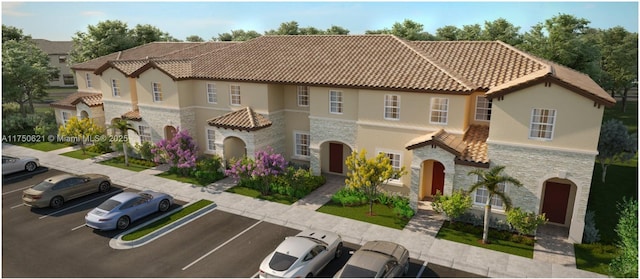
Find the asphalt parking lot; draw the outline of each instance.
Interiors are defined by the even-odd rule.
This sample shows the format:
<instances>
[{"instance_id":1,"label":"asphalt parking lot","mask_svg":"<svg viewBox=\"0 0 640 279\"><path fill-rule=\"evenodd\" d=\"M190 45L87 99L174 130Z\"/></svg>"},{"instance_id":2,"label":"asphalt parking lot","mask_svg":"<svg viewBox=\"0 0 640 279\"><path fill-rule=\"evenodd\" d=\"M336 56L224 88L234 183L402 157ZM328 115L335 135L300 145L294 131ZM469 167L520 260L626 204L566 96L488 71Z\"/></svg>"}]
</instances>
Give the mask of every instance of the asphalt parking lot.
<instances>
[{"instance_id":1,"label":"asphalt parking lot","mask_svg":"<svg viewBox=\"0 0 640 279\"><path fill-rule=\"evenodd\" d=\"M44 172L27 175L19 174L3 178L2 195L2 227L2 277L219 277L256 277L260 262L287 236L298 234L297 230L250 218L215 210L170 233L143 246L127 250L114 250L109 245L109 240L122 231L97 231L84 226L84 217L86 213L110 197L122 191L137 191L116 185L107 193L98 193L67 202L61 209L34 209L23 205L21 200L22 190L51 176L62 173L54 168ZM411 259L410 271L407 277L478 277L476 275ZM316 277L332 277L346 262L350 256L349 251L355 251L360 247L352 243L345 243L343 257L332 262ZM131 227L161 215L157 213L136 222ZM177 201L175 207L185 203Z\"/></svg>"}]
</instances>

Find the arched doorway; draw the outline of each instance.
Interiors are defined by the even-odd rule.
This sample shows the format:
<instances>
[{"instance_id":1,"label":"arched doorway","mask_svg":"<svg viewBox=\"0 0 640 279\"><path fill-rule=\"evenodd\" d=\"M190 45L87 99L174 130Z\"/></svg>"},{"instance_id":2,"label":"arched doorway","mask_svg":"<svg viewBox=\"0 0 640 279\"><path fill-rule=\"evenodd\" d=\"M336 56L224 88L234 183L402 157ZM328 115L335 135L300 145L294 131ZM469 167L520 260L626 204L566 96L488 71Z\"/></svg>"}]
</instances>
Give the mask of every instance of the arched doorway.
<instances>
[{"instance_id":1,"label":"arched doorway","mask_svg":"<svg viewBox=\"0 0 640 279\"><path fill-rule=\"evenodd\" d=\"M175 127L168 125L170 126L165 126L164 131L164 138L167 140L171 140L176 135L177 131Z\"/></svg>"},{"instance_id":2,"label":"arched doorway","mask_svg":"<svg viewBox=\"0 0 640 279\"><path fill-rule=\"evenodd\" d=\"M88 112L83 110L82 112L81 110L80 119L84 119L89 118L89 116Z\"/></svg>"},{"instance_id":3,"label":"arched doorway","mask_svg":"<svg viewBox=\"0 0 640 279\"><path fill-rule=\"evenodd\" d=\"M577 187L574 183L566 179L553 178L545 181L543 185L541 213L545 214L549 221L551 223L568 227L571 223L571 217L573 213L573 208Z\"/></svg>"},{"instance_id":4,"label":"arched doorway","mask_svg":"<svg viewBox=\"0 0 640 279\"><path fill-rule=\"evenodd\" d=\"M420 184L419 199L422 200L426 198L435 196L437 192L444 193L444 189L445 175L444 171L445 169L444 165L440 162L435 160L426 160L422 162L421 168L422 170Z\"/></svg>"},{"instance_id":5,"label":"arched doorway","mask_svg":"<svg viewBox=\"0 0 640 279\"><path fill-rule=\"evenodd\" d=\"M345 162L346 158L352 153L352 149L347 145L341 142L335 141L329 141L321 144L320 149L321 172L325 172L337 174L346 174L347 168Z\"/></svg>"},{"instance_id":6,"label":"arched doorway","mask_svg":"<svg viewBox=\"0 0 640 279\"><path fill-rule=\"evenodd\" d=\"M236 137L228 137L223 140L224 151L223 155L225 160L228 161L234 159L239 159L243 158L247 154L245 142L241 139Z\"/></svg>"}]
</instances>

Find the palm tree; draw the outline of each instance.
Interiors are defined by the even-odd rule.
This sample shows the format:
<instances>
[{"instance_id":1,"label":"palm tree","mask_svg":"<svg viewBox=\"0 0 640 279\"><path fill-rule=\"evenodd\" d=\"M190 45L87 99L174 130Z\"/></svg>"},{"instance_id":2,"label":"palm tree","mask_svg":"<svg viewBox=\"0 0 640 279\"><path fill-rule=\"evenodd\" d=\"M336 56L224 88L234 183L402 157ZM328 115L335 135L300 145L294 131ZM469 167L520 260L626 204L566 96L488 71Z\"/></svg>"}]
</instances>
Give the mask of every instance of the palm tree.
<instances>
[{"instance_id":1,"label":"palm tree","mask_svg":"<svg viewBox=\"0 0 640 279\"><path fill-rule=\"evenodd\" d=\"M494 196L498 197L502 202L507 211L511 206L511 199L501 190L499 186L507 182L517 187L522 186L522 183L513 177L506 175L501 175L502 170L506 167L502 166L495 166L487 171L478 169L469 172L468 175L477 175L479 179L476 183L471 186L469 193L484 187L488 193L487 201L485 205L484 224L483 237L482 241L486 244L488 243L488 235L492 200Z\"/></svg>"},{"instance_id":2,"label":"palm tree","mask_svg":"<svg viewBox=\"0 0 640 279\"><path fill-rule=\"evenodd\" d=\"M128 133L128 131L131 131L134 132L137 136L138 132L132 125L132 124L127 121L123 119L117 119L112 122L112 125L110 127L119 131L122 136L126 136ZM125 161L125 166L129 166L128 159L127 149L128 137L123 137L123 141L122 142L123 146L123 150Z\"/></svg>"}]
</instances>

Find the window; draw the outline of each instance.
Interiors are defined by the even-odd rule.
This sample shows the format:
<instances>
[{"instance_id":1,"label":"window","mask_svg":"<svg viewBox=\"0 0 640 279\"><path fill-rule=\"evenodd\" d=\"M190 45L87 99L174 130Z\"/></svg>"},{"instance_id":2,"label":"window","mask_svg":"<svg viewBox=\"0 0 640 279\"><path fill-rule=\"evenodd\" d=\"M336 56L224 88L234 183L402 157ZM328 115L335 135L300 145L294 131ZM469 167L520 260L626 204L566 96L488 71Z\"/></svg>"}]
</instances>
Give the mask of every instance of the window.
<instances>
[{"instance_id":1,"label":"window","mask_svg":"<svg viewBox=\"0 0 640 279\"><path fill-rule=\"evenodd\" d=\"M163 101L163 94L162 90L161 85L160 83L154 83L156 82L152 83L153 101L155 102L159 102Z\"/></svg>"},{"instance_id":2,"label":"window","mask_svg":"<svg viewBox=\"0 0 640 279\"><path fill-rule=\"evenodd\" d=\"M530 127L530 133L529 138L534 139L540 139L551 140L553 136L554 125L556 116L556 110L550 109L533 109Z\"/></svg>"},{"instance_id":3,"label":"window","mask_svg":"<svg viewBox=\"0 0 640 279\"><path fill-rule=\"evenodd\" d=\"M295 137L295 155L297 156L301 156L306 157L310 156L310 151L309 147L310 143L310 135L307 133L300 133L296 132L294 135Z\"/></svg>"},{"instance_id":4,"label":"window","mask_svg":"<svg viewBox=\"0 0 640 279\"><path fill-rule=\"evenodd\" d=\"M209 83L206 85L207 99L208 103L213 103L213 104L217 103L217 95L215 85L214 83Z\"/></svg>"},{"instance_id":5,"label":"window","mask_svg":"<svg viewBox=\"0 0 640 279\"><path fill-rule=\"evenodd\" d=\"M433 124L447 124L448 106L448 99L446 98L431 98L431 109L430 122Z\"/></svg>"},{"instance_id":6,"label":"window","mask_svg":"<svg viewBox=\"0 0 640 279\"><path fill-rule=\"evenodd\" d=\"M342 114L343 112L343 104L342 93L341 91L337 91L331 90L330 93L330 112L336 114Z\"/></svg>"},{"instance_id":7,"label":"window","mask_svg":"<svg viewBox=\"0 0 640 279\"><path fill-rule=\"evenodd\" d=\"M240 86L238 85L230 85L230 104L233 105L241 105L241 99L240 90Z\"/></svg>"},{"instance_id":8,"label":"window","mask_svg":"<svg viewBox=\"0 0 640 279\"><path fill-rule=\"evenodd\" d=\"M401 154L390 151L380 151L380 153L384 153L390 160L390 163L393 168L394 171L400 171L402 166L401 165L402 160L401 158ZM395 177L391 179L394 180L398 181L400 177Z\"/></svg>"},{"instance_id":9,"label":"window","mask_svg":"<svg viewBox=\"0 0 640 279\"><path fill-rule=\"evenodd\" d=\"M475 120L484 121L490 121L491 113L492 102L485 97L483 96L478 96L477 95L476 100Z\"/></svg>"},{"instance_id":10,"label":"window","mask_svg":"<svg viewBox=\"0 0 640 279\"><path fill-rule=\"evenodd\" d=\"M399 120L400 116L400 96L396 95L385 95L384 112L384 118L387 119L395 120Z\"/></svg>"},{"instance_id":11,"label":"window","mask_svg":"<svg viewBox=\"0 0 640 279\"><path fill-rule=\"evenodd\" d=\"M206 129L207 148L208 151L214 151L216 150L215 143L215 130L211 129Z\"/></svg>"},{"instance_id":12,"label":"window","mask_svg":"<svg viewBox=\"0 0 640 279\"><path fill-rule=\"evenodd\" d=\"M88 73L85 74L86 80L86 84L87 88L92 88L92 86L91 75Z\"/></svg>"},{"instance_id":13,"label":"window","mask_svg":"<svg viewBox=\"0 0 640 279\"><path fill-rule=\"evenodd\" d=\"M111 82L113 96L118 97L120 96L120 91L119 84L118 80L114 79L112 79Z\"/></svg>"},{"instance_id":14,"label":"window","mask_svg":"<svg viewBox=\"0 0 640 279\"><path fill-rule=\"evenodd\" d=\"M140 135L140 140L142 143L147 142L151 142L151 132L149 127L147 126L139 125L138 127L139 137Z\"/></svg>"},{"instance_id":15,"label":"window","mask_svg":"<svg viewBox=\"0 0 640 279\"><path fill-rule=\"evenodd\" d=\"M309 105L309 98L308 87L306 86L298 86L297 89L297 98L298 106L303 107L308 107Z\"/></svg>"},{"instance_id":16,"label":"window","mask_svg":"<svg viewBox=\"0 0 640 279\"><path fill-rule=\"evenodd\" d=\"M484 187L480 187L475 190L474 195L474 203L480 205L486 205L486 204L489 194L488 190ZM503 207L503 203L501 199L498 197L494 195L492 198L491 203L492 207L497 207L495 208L500 209ZM498 184L498 190L502 192L506 192L506 187L504 183L500 183L502 184ZM478 177L478 181L482 178Z\"/></svg>"},{"instance_id":17,"label":"window","mask_svg":"<svg viewBox=\"0 0 640 279\"><path fill-rule=\"evenodd\" d=\"M72 74L63 74L63 79L64 85L73 85L75 84L74 77Z\"/></svg>"},{"instance_id":18,"label":"window","mask_svg":"<svg viewBox=\"0 0 640 279\"><path fill-rule=\"evenodd\" d=\"M61 113L63 125L67 125L66 124L68 121L72 116L72 114L70 112L66 111L62 111Z\"/></svg>"},{"instance_id":19,"label":"window","mask_svg":"<svg viewBox=\"0 0 640 279\"><path fill-rule=\"evenodd\" d=\"M60 79L60 75L58 74L51 74L50 79L50 81L58 81Z\"/></svg>"},{"instance_id":20,"label":"window","mask_svg":"<svg viewBox=\"0 0 640 279\"><path fill-rule=\"evenodd\" d=\"M67 57L65 56L59 56L58 59L59 59L59 63L66 63L66 61Z\"/></svg>"}]
</instances>

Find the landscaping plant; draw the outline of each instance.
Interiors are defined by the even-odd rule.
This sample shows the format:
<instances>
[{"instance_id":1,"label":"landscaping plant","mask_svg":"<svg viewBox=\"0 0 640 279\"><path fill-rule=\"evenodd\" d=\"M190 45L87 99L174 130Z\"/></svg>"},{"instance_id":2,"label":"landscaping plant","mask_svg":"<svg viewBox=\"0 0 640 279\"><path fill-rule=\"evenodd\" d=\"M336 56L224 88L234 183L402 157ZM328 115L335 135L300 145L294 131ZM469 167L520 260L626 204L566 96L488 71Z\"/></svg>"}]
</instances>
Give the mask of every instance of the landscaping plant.
<instances>
[{"instance_id":1,"label":"landscaping plant","mask_svg":"<svg viewBox=\"0 0 640 279\"><path fill-rule=\"evenodd\" d=\"M104 133L103 129L95 123L94 123L93 119L87 118L79 119L76 117L71 117L64 126L60 126L58 131L59 135L65 137L69 137L71 140L79 143L84 154L86 154L85 144L89 139L96 138Z\"/></svg>"},{"instance_id":2,"label":"landscaping plant","mask_svg":"<svg viewBox=\"0 0 640 279\"><path fill-rule=\"evenodd\" d=\"M255 153L255 159L246 157L246 156L232 164L229 169L225 171L225 174L232 177L237 180L250 179L254 181L259 185L261 193L264 195L270 194L270 189L271 183L275 177L286 172L287 163L282 154L274 153L272 148L269 147L263 150L260 150Z\"/></svg>"},{"instance_id":3,"label":"landscaping plant","mask_svg":"<svg viewBox=\"0 0 640 279\"><path fill-rule=\"evenodd\" d=\"M439 191L436 194L432 203L433 209L437 212L443 214L449 221L453 223L455 218L457 218L467 211L472 205L472 199L469 194L462 190L456 190L449 196L442 195Z\"/></svg>"},{"instance_id":4,"label":"landscaping plant","mask_svg":"<svg viewBox=\"0 0 640 279\"><path fill-rule=\"evenodd\" d=\"M130 146L128 136L128 132L131 131L138 135L138 131L133 127L131 123L124 119L118 119L114 121L110 127L120 132L121 138L118 140L122 142L122 148L124 156L124 160L125 166L129 166L128 155L128 146Z\"/></svg>"},{"instance_id":5,"label":"landscaping plant","mask_svg":"<svg viewBox=\"0 0 640 279\"><path fill-rule=\"evenodd\" d=\"M518 207L510 209L506 211L506 219L509 224L518 231L519 234L534 235L538 227L539 226L544 224L548 221L544 213L540 215L533 212L526 212L522 210Z\"/></svg>"},{"instance_id":6,"label":"landscaping plant","mask_svg":"<svg viewBox=\"0 0 640 279\"><path fill-rule=\"evenodd\" d=\"M154 154L154 162L159 163L166 163L171 167L172 171L182 176L187 176L196 165L197 153L197 147L196 143L186 130L182 130L178 127L176 133L173 138L169 140L163 139L158 142L151 149L152 154Z\"/></svg>"},{"instance_id":7,"label":"landscaping plant","mask_svg":"<svg viewBox=\"0 0 640 279\"><path fill-rule=\"evenodd\" d=\"M602 124L598 146L598 154L595 159L601 164L602 170L601 180L604 184L608 166L612 164L617 163L623 163L633 158L637 152L637 134L629 135L627 127L623 123L622 121L615 119L610 119Z\"/></svg>"},{"instance_id":8,"label":"landscaping plant","mask_svg":"<svg viewBox=\"0 0 640 279\"><path fill-rule=\"evenodd\" d=\"M637 200L629 199L625 197L621 202L617 204L618 213L620 217L615 230L617 232L619 239L617 245L621 253L610 263L610 274L615 277L638 278L638 204Z\"/></svg>"}]
</instances>

